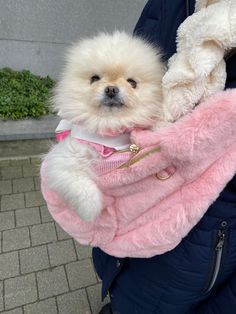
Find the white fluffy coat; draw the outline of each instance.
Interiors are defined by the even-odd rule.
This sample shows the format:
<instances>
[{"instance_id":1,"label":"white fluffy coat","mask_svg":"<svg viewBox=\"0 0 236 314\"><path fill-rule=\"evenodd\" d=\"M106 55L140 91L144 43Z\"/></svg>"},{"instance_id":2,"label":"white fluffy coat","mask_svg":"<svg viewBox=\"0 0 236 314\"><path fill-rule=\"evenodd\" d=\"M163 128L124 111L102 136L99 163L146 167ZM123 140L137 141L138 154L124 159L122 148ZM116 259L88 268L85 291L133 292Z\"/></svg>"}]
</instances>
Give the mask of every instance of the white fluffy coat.
<instances>
[{"instance_id":1,"label":"white fluffy coat","mask_svg":"<svg viewBox=\"0 0 236 314\"><path fill-rule=\"evenodd\" d=\"M187 18L180 26L177 33L177 53L172 56L169 61L169 68L163 78L163 86L165 119L172 122L176 120L190 111L199 103L216 92L224 89L226 78L226 73L224 56L231 48L236 47L236 0L197 0L195 13Z\"/></svg>"}]
</instances>

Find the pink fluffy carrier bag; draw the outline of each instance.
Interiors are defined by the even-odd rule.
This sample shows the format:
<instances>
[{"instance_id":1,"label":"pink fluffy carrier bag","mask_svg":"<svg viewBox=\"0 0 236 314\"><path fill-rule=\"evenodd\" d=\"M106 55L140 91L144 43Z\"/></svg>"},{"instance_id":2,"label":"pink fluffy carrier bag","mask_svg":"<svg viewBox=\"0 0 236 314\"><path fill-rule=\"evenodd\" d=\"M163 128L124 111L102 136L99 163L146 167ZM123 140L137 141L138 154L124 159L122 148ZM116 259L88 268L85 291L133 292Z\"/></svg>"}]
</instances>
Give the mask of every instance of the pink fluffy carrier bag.
<instances>
[{"instance_id":1,"label":"pink fluffy carrier bag","mask_svg":"<svg viewBox=\"0 0 236 314\"><path fill-rule=\"evenodd\" d=\"M149 257L166 252L176 247L180 242L198 222L236 172L236 90L228 90L217 94L195 108L193 112L185 116L169 127L161 129L155 132L136 130L131 133L131 142L140 150L128 153L116 152L114 167L104 167L104 162L110 163L112 156L107 160L98 161L97 170L99 174L97 183L104 194L104 208L100 215L92 222L82 221L76 213L55 191L48 189L47 184L47 156L43 162L41 168L41 188L49 210L52 216L65 231L81 244L99 247L108 254L119 257ZM120 153L120 163L117 157Z\"/></svg>"}]
</instances>

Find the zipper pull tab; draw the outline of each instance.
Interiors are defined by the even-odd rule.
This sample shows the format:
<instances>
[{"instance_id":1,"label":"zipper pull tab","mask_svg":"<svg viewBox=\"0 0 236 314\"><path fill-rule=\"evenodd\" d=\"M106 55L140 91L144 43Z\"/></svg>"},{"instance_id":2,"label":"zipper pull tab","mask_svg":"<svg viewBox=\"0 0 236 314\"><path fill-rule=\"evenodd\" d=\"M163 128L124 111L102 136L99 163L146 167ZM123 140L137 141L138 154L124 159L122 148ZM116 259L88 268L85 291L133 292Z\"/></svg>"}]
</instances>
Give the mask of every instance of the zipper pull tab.
<instances>
[{"instance_id":1,"label":"zipper pull tab","mask_svg":"<svg viewBox=\"0 0 236 314\"><path fill-rule=\"evenodd\" d=\"M221 250L223 247L225 238L225 234L221 231L219 233L219 240L215 248L216 251Z\"/></svg>"},{"instance_id":2,"label":"zipper pull tab","mask_svg":"<svg viewBox=\"0 0 236 314\"><path fill-rule=\"evenodd\" d=\"M139 146L135 144L131 144L129 147L130 152L137 154L139 152L140 148Z\"/></svg>"}]
</instances>

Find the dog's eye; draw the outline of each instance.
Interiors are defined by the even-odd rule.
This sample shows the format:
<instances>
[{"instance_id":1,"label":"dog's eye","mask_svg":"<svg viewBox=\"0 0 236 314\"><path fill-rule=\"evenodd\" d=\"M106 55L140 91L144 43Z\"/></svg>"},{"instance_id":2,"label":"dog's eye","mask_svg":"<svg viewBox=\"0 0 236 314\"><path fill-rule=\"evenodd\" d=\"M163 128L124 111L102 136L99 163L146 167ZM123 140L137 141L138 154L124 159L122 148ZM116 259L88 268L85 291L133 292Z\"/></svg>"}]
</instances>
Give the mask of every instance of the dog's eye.
<instances>
[{"instance_id":1,"label":"dog's eye","mask_svg":"<svg viewBox=\"0 0 236 314\"><path fill-rule=\"evenodd\" d=\"M137 82L134 80L130 78L126 80L128 81L126 82L130 83L130 85L134 88L138 87L137 86Z\"/></svg>"},{"instance_id":2,"label":"dog's eye","mask_svg":"<svg viewBox=\"0 0 236 314\"><path fill-rule=\"evenodd\" d=\"M90 78L90 82L91 84L95 82L100 80L101 79L98 75L94 75Z\"/></svg>"}]
</instances>

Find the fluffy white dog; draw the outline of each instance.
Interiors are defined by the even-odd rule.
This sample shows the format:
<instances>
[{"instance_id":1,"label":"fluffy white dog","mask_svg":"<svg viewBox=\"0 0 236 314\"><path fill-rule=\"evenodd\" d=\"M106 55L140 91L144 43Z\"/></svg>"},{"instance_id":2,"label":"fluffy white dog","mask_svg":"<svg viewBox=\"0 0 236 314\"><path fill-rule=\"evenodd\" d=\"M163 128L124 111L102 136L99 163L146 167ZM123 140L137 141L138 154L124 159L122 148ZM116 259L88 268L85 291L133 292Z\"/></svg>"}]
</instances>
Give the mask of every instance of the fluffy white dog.
<instances>
[{"instance_id":1,"label":"fluffy white dog","mask_svg":"<svg viewBox=\"0 0 236 314\"><path fill-rule=\"evenodd\" d=\"M133 127L152 128L162 116L162 101L161 82L164 72L164 66L160 59L159 50L141 38L133 37L123 32L115 32L111 34L102 33L93 38L83 40L71 47L67 56L66 65L61 79L57 85L53 99L53 105L60 116L76 128L79 133L80 128L87 133L92 137L106 140L108 136L117 134L118 140L121 135L126 134L126 136ZM46 156L47 170L47 183L50 188L60 194L64 200L74 208L82 220L93 221L103 208L103 199L102 194L95 182L95 174L91 166L93 161L103 157L91 146L80 142L71 134L54 146Z\"/></svg>"}]
</instances>

